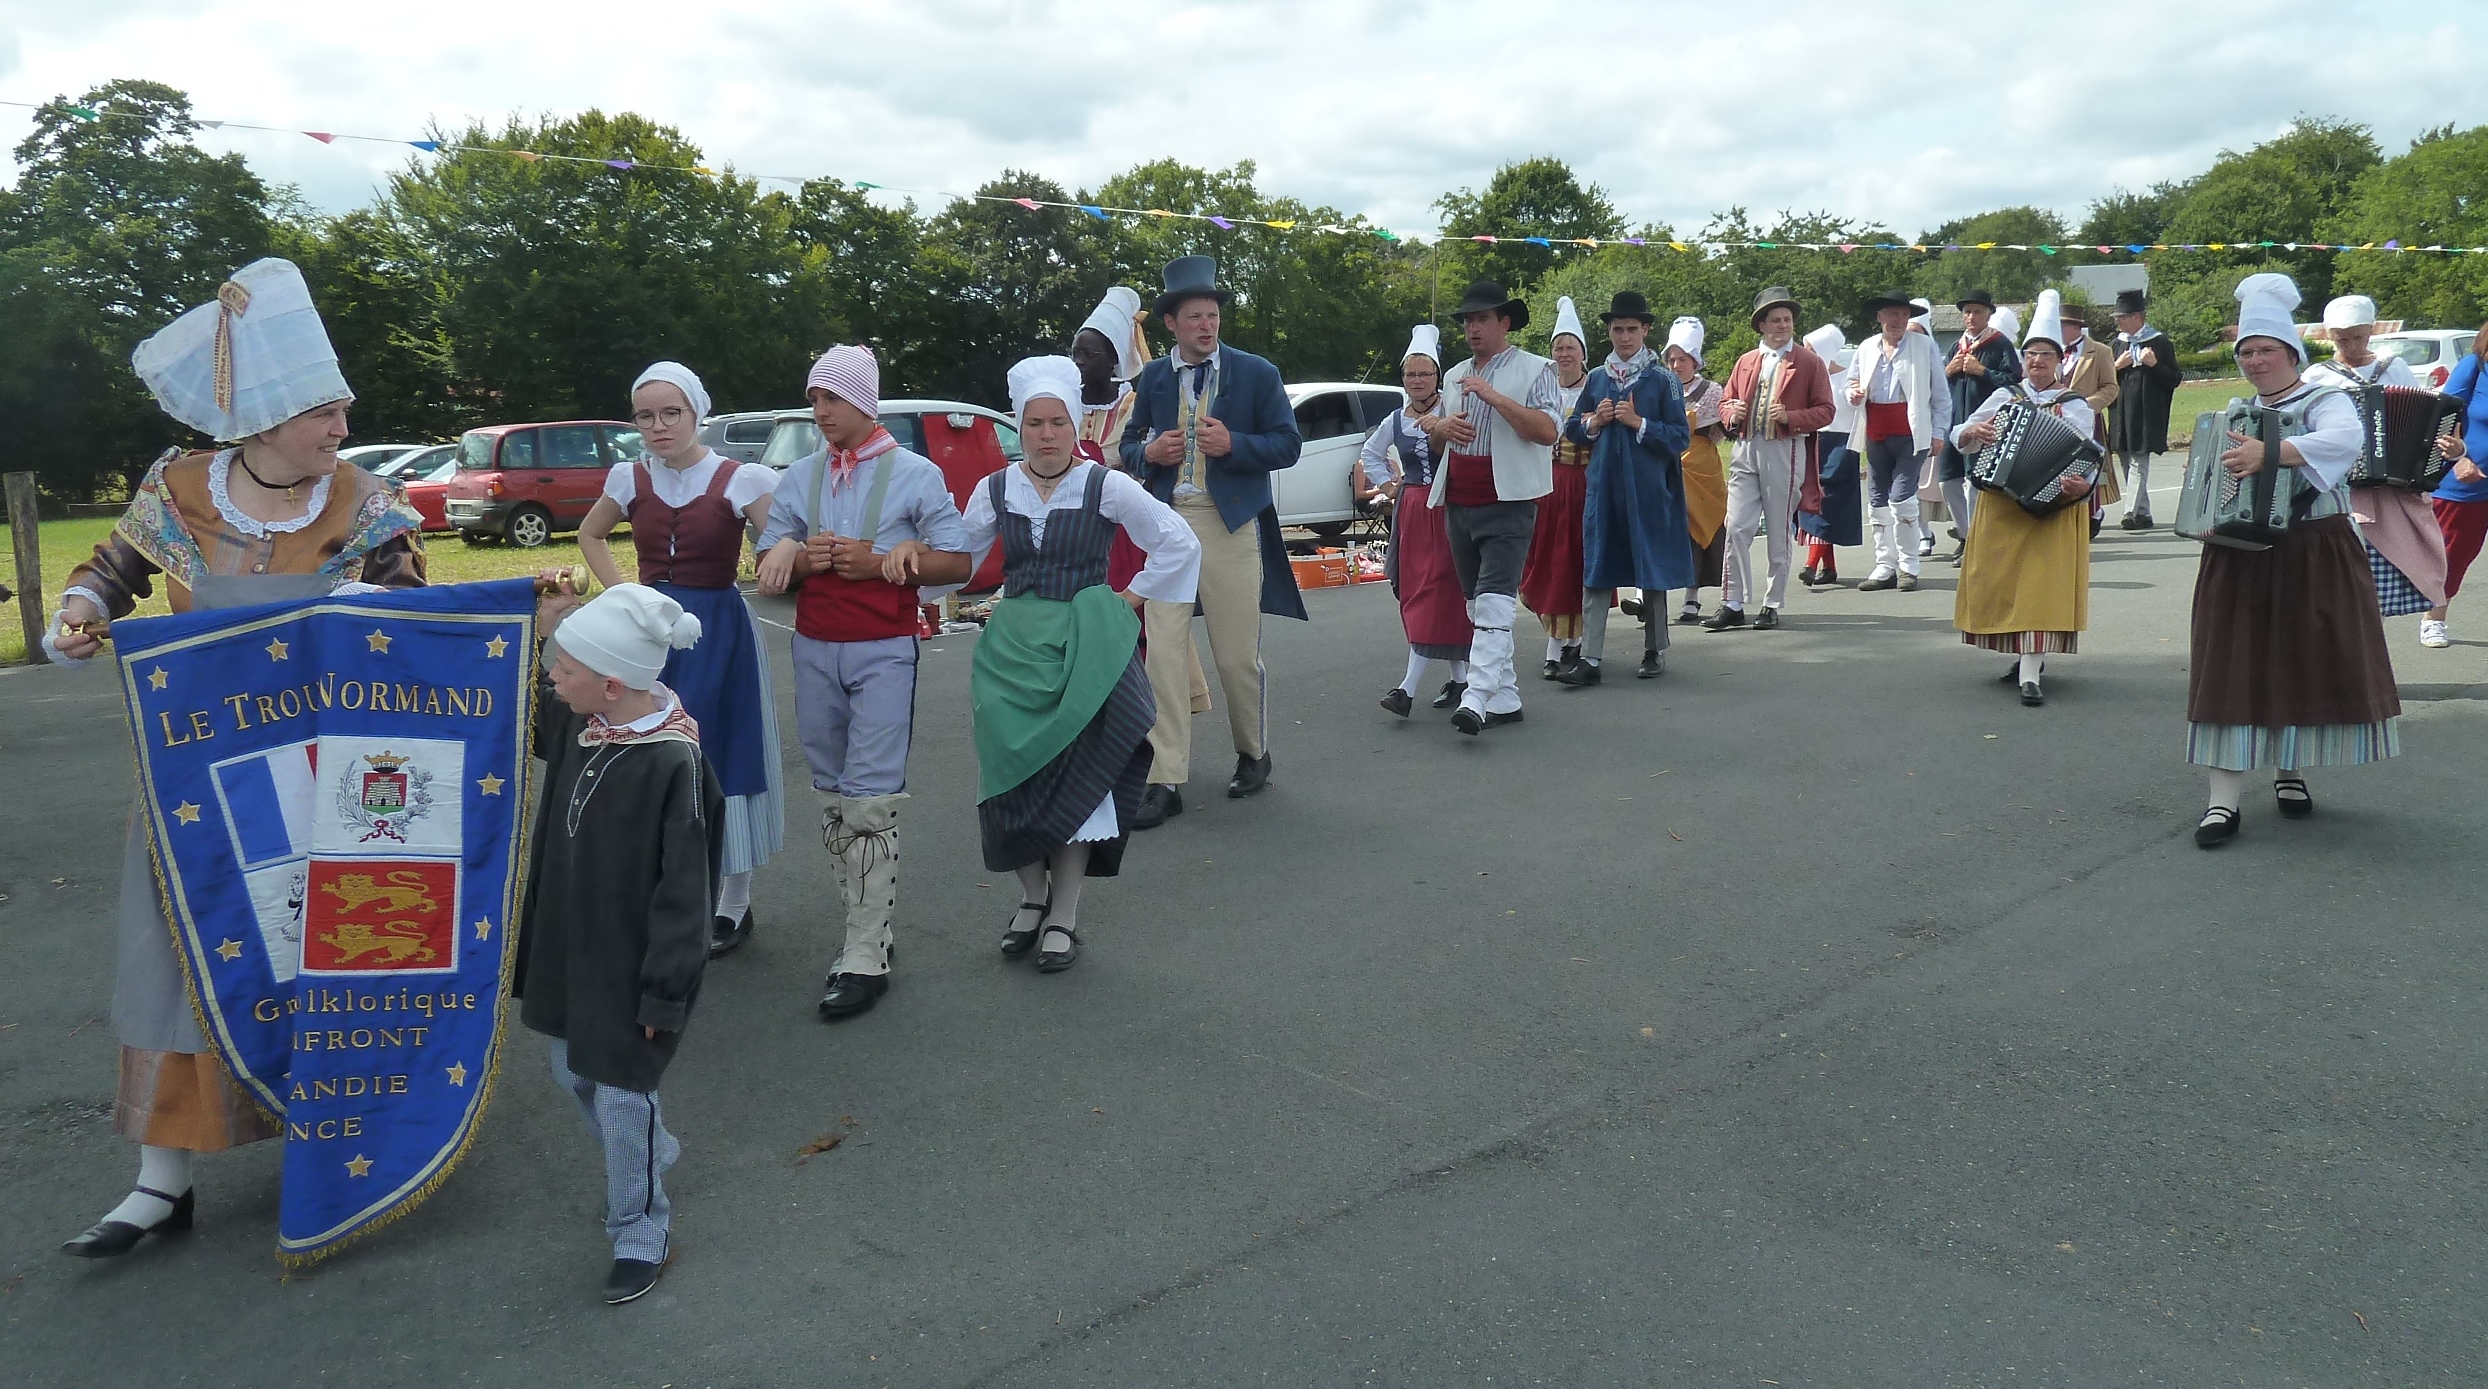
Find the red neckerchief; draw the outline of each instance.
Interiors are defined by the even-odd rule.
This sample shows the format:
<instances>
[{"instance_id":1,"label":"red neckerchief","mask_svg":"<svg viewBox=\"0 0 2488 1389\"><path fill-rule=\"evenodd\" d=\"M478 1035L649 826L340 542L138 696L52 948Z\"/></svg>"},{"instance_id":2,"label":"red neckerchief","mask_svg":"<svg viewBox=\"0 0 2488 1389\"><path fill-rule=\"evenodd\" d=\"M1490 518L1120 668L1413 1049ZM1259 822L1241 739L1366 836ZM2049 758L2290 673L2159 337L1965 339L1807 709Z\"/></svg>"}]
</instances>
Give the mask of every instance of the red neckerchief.
<instances>
[{"instance_id":1,"label":"red neckerchief","mask_svg":"<svg viewBox=\"0 0 2488 1389\"><path fill-rule=\"evenodd\" d=\"M668 693L671 704L667 717L654 728L642 730L609 723L602 715L591 715L577 737L580 744L589 747L609 743L628 744L651 741L698 741L698 725L678 699Z\"/></svg>"},{"instance_id":2,"label":"red neckerchief","mask_svg":"<svg viewBox=\"0 0 2488 1389\"><path fill-rule=\"evenodd\" d=\"M859 446L851 450L842 449L832 446L827 446L827 464L833 484L844 485L851 479L861 462L875 457L897 446L897 442L886 429L877 425L873 433Z\"/></svg>"}]
</instances>

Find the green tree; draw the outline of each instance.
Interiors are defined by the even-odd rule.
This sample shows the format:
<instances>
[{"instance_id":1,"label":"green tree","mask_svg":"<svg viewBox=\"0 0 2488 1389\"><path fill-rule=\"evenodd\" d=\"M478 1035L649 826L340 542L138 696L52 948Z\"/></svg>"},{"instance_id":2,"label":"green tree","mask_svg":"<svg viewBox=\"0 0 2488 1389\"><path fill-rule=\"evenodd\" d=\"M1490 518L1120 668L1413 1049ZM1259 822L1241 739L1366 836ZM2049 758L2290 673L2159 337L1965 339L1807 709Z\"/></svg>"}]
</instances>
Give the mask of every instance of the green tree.
<instances>
[{"instance_id":1,"label":"green tree","mask_svg":"<svg viewBox=\"0 0 2488 1389\"><path fill-rule=\"evenodd\" d=\"M912 348L902 348L900 360L911 392L1006 406L1008 366L1025 356L1067 352L1069 339L1103 292L1104 267L1091 241L1073 222L1085 215L1062 207L1026 208L1004 200L1024 197L1037 204L1070 202L1061 186L1034 174L1007 172L935 216L927 227L917 272L937 296Z\"/></svg>"},{"instance_id":2,"label":"green tree","mask_svg":"<svg viewBox=\"0 0 2488 1389\"><path fill-rule=\"evenodd\" d=\"M2226 282L2224 293L2247 275L2270 269L2290 274L2315 311L2333 294L2334 254L2286 249L2292 244L2321 240L2319 230L2339 217L2360 177L2382 161L2367 127L2325 118L2301 117L2285 134L2242 153L2225 151L2209 170L2188 184L2161 238L2166 242L2231 248L2217 251L2155 253L2147 258L2156 297L2184 299L2193 308L2181 319L2167 319L2167 328L2183 348L2199 350L2217 339L2217 325L2204 322L2225 312L2222 322L2234 322L2234 306L2217 312L2218 299L2203 286Z\"/></svg>"},{"instance_id":3,"label":"green tree","mask_svg":"<svg viewBox=\"0 0 2488 1389\"><path fill-rule=\"evenodd\" d=\"M1948 222L1921 238L1923 245L1959 245L1969 249L1939 252L1926 257L1913 277L1913 287L1936 304L1951 304L1973 289L1986 289L2000 302L2027 302L2048 282L2063 275L2064 258L2037 251L1979 250L1973 248L1986 243L2063 247L2069 230L2055 213L2028 205L1995 210Z\"/></svg>"},{"instance_id":4,"label":"green tree","mask_svg":"<svg viewBox=\"0 0 2488 1389\"><path fill-rule=\"evenodd\" d=\"M1740 351L1759 340L1750 325L1753 297L1772 285L1786 285L1802 305L1799 333L1825 322L1840 323L1852 343L1873 329L1873 320L1864 310L1865 301L1887 290L1907 286L1920 252L1877 250L1879 244L1906 244L1904 239L1877 225L1855 224L1828 213L1786 214L1768 228L1754 228L1741 207L1715 218L1699 237L1704 241L1775 243L1771 248L1755 246L1728 251L1721 257L1723 302L1716 312L1734 326L1729 334L1713 333ZM1790 248L1789 243L1828 245L1838 249L1826 252Z\"/></svg>"},{"instance_id":5,"label":"green tree","mask_svg":"<svg viewBox=\"0 0 2488 1389\"><path fill-rule=\"evenodd\" d=\"M190 306L207 300L234 269L269 253L281 199L235 156L208 156L187 139L198 127L182 92L150 81L118 80L37 108L33 132L15 149L19 183L0 199L0 295L9 305L6 395L40 403L38 413L56 426L35 462L47 488L72 497L139 476L155 454L190 434L159 411L126 364L134 345Z\"/></svg>"},{"instance_id":6,"label":"green tree","mask_svg":"<svg viewBox=\"0 0 2488 1389\"><path fill-rule=\"evenodd\" d=\"M900 359L917 326L935 316L935 296L918 268L925 232L912 201L897 209L878 206L861 190L825 178L806 183L795 200L789 226L804 259L798 275L818 285L822 305L821 340L807 344L813 355L839 342L854 341L872 346L886 367Z\"/></svg>"},{"instance_id":7,"label":"green tree","mask_svg":"<svg viewBox=\"0 0 2488 1389\"><path fill-rule=\"evenodd\" d=\"M2138 194L2121 188L2091 204L2085 220L2075 235L2082 245L2149 245L2159 243L2183 202L2190 185L2165 180Z\"/></svg>"},{"instance_id":8,"label":"green tree","mask_svg":"<svg viewBox=\"0 0 2488 1389\"><path fill-rule=\"evenodd\" d=\"M1491 278L1518 295L1550 271L1558 259L1558 250L1522 239L1532 237L1556 243L1579 239L1609 240L1623 237L1626 223L1600 186L1583 184L1561 158L1540 156L1499 167L1482 193L1463 188L1443 195L1435 204L1442 217L1446 270L1457 265L1462 286L1472 279ZM1466 240L1479 234L1503 238L1492 245Z\"/></svg>"},{"instance_id":9,"label":"green tree","mask_svg":"<svg viewBox=\"0 0 2488 1389\"><path fill-rule=\"evenodd\" d=\"M411 344L436 357L441 403L431 426L440 432L487 421L619 416L627 410L629 382L652 360L677 359L701 373L719 411L779 406L797 400L810 349L826 334L824 295L790 229L794 204L783 196L762 197L751 180L655 168L622 170L552 157L527 161L499 151L699 166L702 153L673 129L638 116L590 111L571 119L510 122L497 133L478 126L434 137L472 152L418 160L390 180L380 219L361 244L378 259L330 265L331 280L390 286L387 292L338 305L336 331L358 343ZM388 321L380 327L354 321L366 303ZM425 317L410 324L395 317L417 303Z\"/></svg>"},{"instance_id":10,"label":"green tree","mask_svg":"<svg viewBox=\"0 0 2488 1389\"><path fill-rule=\"evenodd\" d=\"M2488 185L2488 125L2456 133L2451 126L2425 134L2405 152L2361 176L2344 207L2324 234L2324 239L2362 245L2398 240L2405 246L2488 244L2488 202L2480 194ZM2488 303L2488 257L2376 250L2345 252L2337 255L2336 291L2366 293L2376 299L2384 316L2406 319L2414 326L2475 327Z\"/></svg>"}]
</instances>

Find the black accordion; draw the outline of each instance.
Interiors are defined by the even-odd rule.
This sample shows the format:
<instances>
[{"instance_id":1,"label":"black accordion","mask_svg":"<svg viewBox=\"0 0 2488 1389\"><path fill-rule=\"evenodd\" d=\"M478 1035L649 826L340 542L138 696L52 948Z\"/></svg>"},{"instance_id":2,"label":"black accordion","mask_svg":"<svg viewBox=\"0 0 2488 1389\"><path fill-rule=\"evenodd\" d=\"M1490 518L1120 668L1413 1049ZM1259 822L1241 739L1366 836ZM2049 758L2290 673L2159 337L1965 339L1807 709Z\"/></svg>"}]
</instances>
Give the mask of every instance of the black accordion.
<instances>
[{"instance_id":1,"label":"black accordion","mask_svg":"<svg viewBox=\"0 0 2488 1389\"><path fill-rule=\"evenodd\" d=\"M2025 400L2010 400L1994 415L1995 440L1967 463L1966 473L1973 485L2004 493L2033 515L2048 515L2077 500L2065 494L2065 483L2077 478L2095 483L2104 457L2091 435L2046 408Z\"/></svg>"},{"instance_id":2,"label":"black accordion","mask_svg":"<svg viewBox=\"0 0 2488 1389\"><path fill-rule=\"evenodd\" d=\"M2346 390L2359 410L2363 440L2361 456L2348 475L2350 485L2381 485L2422 492L2432 492L2442 481L2450 466L2438 450L2439 442L2459 427L2465 409L2462 400L2417 388L2362 385Z\"/></svg>"}]
</instances>

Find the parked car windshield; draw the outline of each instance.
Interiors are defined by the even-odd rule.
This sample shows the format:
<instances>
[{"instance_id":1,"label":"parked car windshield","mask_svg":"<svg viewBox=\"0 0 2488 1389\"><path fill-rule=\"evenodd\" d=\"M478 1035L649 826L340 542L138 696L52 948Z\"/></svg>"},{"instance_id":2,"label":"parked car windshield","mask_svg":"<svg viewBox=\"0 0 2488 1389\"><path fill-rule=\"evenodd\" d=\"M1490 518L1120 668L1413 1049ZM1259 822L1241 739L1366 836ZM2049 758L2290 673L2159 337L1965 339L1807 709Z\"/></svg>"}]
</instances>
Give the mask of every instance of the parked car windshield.
<instances>
[{"instance_id":1,"label":"parked car windshield","mask_svg":"<svg viewBox=\"0 0 2488 1389\"><path fill-rule=\"evenodd\" d=\"M823 443L818 426L808 417L778 421L760 460L763 465L779 470L783 470L822 447Z\"/></svg>"}]
</instances>

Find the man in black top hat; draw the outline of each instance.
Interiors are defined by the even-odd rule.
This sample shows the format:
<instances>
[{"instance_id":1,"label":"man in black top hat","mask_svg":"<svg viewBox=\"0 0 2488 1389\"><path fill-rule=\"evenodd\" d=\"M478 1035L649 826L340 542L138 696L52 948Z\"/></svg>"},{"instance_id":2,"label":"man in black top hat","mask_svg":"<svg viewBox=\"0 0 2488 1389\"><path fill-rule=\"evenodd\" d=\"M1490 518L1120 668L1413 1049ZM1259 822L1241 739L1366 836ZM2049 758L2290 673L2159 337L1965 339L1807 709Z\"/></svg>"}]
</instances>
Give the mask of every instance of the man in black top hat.
<instances>
[{"instance_id":1,"label":"man in black top hat","mask_svg":"<svg viewBox=\"0 0 2488 1389\"><path fill-rule=\"evenodd\" d=\"M1945 365L1945 380L1951 403L1950 420L1965 421L1997 390L2011 388L2022 376L2019 353L2014 343L1991 323L1997 306L1989 290L1973 289L1956 302L1965 322L1963 331ZM1948 562L1957 567L1962 563L1973 510L1966 479L1966 455L1947 438L1942 441L1937 474L1948 512L1952 515L1956 546Z\"/></svg>"},{"instance_id":2,"label":"man in black top hat","mask_svg":"<svg viewBox=\"0 0 2488 1389\"><path fill-rule=\"evenodd\" d=\"M2119 346L2115 362L2119 392L2110 415L2109 444L2131 488L2122 528L2130 531L2149 529L2153 524L2148 472L2153 455L2166 450L2173 395L2182 378L2174 342L2146 323L2146 297L2142 290L2120 290L2114 307Z\"/></svg>"},{"instance_id":3,"label":"man in black top hat","mask_svg":"<svg viewBox=\"0 0 2488 1389\"><path fill-rule=\"evenodd\" d=\"M1212 659L1224 693L1237 761L1228 797L1247 797L1265 788L1272 766L1267 737L1266 676L1259 650L1261 613L1306 618L1281 538L1269 474L1297 463L1302 442L1279 372L1268 360L1220 343L1220 312L1231 293L1217 285L1213 258L1189 255L1167 265L1156 309L1176 341L1173 352L1146 363L1135 386L1135 403L1120 444L1121 463L1190 524L1203 545L1198 607L1207 624ZM1190 647L1194 604L1149 602L1143 609L1149 647L1145 663L1157 705L1148 789L1131 828L1149 829L1182 810L1180 787L1188 780L1191 742Z\"/></svg>"}]
</instances>

